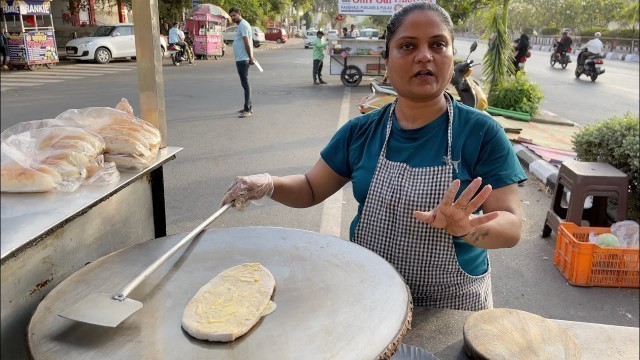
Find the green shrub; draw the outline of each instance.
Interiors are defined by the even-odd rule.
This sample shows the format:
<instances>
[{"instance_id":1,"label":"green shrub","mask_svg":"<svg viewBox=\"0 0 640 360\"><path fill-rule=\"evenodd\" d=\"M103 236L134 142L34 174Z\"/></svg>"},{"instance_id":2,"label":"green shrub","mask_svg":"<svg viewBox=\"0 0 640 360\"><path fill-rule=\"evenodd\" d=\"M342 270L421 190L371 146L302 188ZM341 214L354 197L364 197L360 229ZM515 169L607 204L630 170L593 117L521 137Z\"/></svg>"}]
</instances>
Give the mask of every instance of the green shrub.
<instances>
[{"instance_id":1,"label":"green shrub","mask_svg":"<svg viewBox=\"0 0 640 360\"><path fill-rule=\"evenodd\" d=\"M489 97L489 105L498 108L523 112L531 115L535 115L543 98L542 94L537 83L529 81L524 72L518 72L515 77L508 78L505 83L491 90Z\"/></svg>"},{"instance_id":2,"label":"green shrub","mask_svg":"<svg viewBox=\"0 0 640 360\"><path fill-rule=\"evenodd\" d=\"M541 35L557 35L561 34L561 29L556 27L552 27L548 28L543 28L540 32Z\"/></svg>"},{"instance_id":3,"label":"green shrub","mask_svg":"<svg viewBox=\"0 0 640 360\"><path fill-rule=\"evenodd\" d=\"M605 162L610 164L628 175L630 186L630 192L628 198L628 218L640 222L640 201L639 197L640 183L640 132L639 117L628 112L621 116L614 116L595 125L585 127L573 137L573 143L577 153L578 160L589 162Z\"/></svg>"},{"instance_id":4,"label":"green shrub","mask_svg":"<svg viewBox=\"0 0 640 360\"><path fill-rule=\"evenodd\" d=\"M600 32L602 37L609 37L610 33L610 32L607 28L593 27L594 28L580 29L576 35L578 35L586 37L593 37L596 32Z\"/></svg>"}]
</instances>

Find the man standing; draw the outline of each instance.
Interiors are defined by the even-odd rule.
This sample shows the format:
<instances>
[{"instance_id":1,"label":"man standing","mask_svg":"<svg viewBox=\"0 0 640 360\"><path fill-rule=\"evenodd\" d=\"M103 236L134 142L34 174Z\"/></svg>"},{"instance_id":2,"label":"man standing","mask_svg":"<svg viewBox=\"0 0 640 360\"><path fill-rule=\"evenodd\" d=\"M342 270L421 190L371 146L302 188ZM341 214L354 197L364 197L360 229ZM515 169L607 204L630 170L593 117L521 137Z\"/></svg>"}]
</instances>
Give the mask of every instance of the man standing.
<instances>
[{"instance_id":1,"label":"man standing","mask_svg":"<svg viewBox=\"0 0 640 360\"><path fill-rule=\"evenodd\" d=\"M184 33L178 28L179 24L178 22L174 22L172 27L169 31L169 45L175 44L180 46L181 49L180 56L181 59L184 60L186 45L184 41Z\"/></svg>"},{"instance_id":2,"label":"man standing","mask_svg":"<svg viewBox=\"0 0 640 360\"><path fill-rule=\"evenodd\" d=\"M350 37L355 38L359 37L359 32L356 28L354 24L351 24L349 34Z\"/></svg>"},{"instance_id":3,"label":"man standing","mask_svg":"<svg viewBox=\"0 0 640 360\"><path fill-rule=\"evenodd\" d=\"M239 117L243 118L252 116L251 91L250 85L248 81L248 74L250 65L254 64L255 60L253 56L252 47L252 30L250 25L247 21L243 19L240 10L236 7L232 7L228 12L231 17L233 22L238 25L233 45L233 50L237 69L244 92L244 107L240 112Z\"/></svg>"},{"instance_id":4,"label":"man standing","mask_svg":"<svg viewBox=\"0 0 640 360\"><path fill-rule=\"evenodd\" d=\"M578 57L578 68L582 69L585 61L589 56L601 53L602 51L603 45L599 38L600 38L601 34L600 32L597 32L594 34L595 38L590 40L584 45L583 49L587 48L581 52Z\"/></svg>"},{"instance_id":5,"label":"man standing","mask_svg":"<svg viewBox=\"0 0 640 360\"><path fill-rule=\"evenodd\" d=\"M321 73L323 66L323 62L325 54L326 49L329 43L323 40L324 35L323 31L319 30L313 46L313 75L314 85L325 84L327 83L323 81Z\"/></svg>"}]
</instances>

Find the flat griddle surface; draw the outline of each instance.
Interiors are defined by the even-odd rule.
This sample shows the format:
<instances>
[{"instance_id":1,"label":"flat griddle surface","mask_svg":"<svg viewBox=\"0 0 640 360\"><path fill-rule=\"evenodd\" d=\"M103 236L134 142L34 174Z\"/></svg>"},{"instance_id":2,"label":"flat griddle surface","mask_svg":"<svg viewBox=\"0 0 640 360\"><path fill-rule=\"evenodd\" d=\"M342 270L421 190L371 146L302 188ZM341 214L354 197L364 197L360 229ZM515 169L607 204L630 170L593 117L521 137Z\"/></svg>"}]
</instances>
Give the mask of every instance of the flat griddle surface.
<instances>
[{"instance_id":1,"label":"flat griddle surface","mask_svg":"<svg viewBox=\"0 0 640 360\"><path fill-rule=\"evenodd\" d=\"M72 321L58 316L59 312L94 292L115 293L185 235L180 234L152 240L110 254L84 267L57 286L40 304L31 320L28 331L29 349L35 359L257 359L375 359L396 339L408 318L409 293L401 277L390 264L369 250L344 240L318 233L292 229L265 227L244 227L209 230L205 231L183 250L179 251L135 290L129 297L143 302L144 307L115 328L106 328ZM214 343L191 338L181 327L181 319L184 308L200 287L222 271L245 262L259 262L271 271L277 283L273 299L278 306L276 311L260 320L250 332L230 343Z\"/></svg>"}]
</instances>

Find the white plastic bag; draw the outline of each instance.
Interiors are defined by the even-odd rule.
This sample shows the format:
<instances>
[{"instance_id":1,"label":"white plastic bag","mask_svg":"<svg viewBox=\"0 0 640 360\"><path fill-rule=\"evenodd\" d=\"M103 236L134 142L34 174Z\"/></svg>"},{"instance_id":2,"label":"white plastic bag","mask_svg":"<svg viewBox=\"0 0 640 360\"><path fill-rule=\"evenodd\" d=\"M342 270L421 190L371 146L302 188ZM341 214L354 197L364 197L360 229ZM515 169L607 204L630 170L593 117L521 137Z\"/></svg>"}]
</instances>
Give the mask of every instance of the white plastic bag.
<instances>
[{"instance_id":1,"label":"white plastic bag","mask_svg":"<svg viewBox=\"0 0 640 360\"><path fill-rule=\"evenodd\" d=\"M640 227L638 223L634 221L630 220L626 220L614 223L611 227L611 233L617 236L619 240L621 247L632 248L639 248L639 231Z\"/></svg>"}]
</instances>

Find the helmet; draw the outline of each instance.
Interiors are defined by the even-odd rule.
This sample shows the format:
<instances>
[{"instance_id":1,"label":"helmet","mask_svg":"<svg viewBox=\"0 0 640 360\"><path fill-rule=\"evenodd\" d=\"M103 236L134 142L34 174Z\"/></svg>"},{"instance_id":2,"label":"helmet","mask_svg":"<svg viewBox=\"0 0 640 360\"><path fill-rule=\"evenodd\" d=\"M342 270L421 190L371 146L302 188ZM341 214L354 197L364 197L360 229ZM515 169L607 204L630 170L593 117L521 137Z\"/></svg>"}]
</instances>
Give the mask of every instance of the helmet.
<instances>
[{"instance_id":1,"label":"helmet","mask_svg":"<svg viewBox=\"0 0 640 360\"><path fill-rule=\"evenodd\" d=\"M600 38L601 37L601 33L599 32L597 32L593 35L597 38Z\"/></svg>"}]
</instances>

